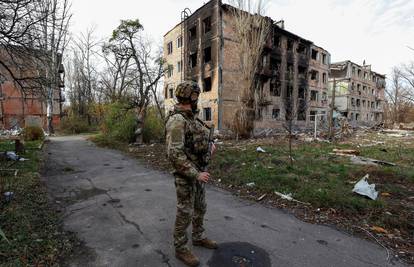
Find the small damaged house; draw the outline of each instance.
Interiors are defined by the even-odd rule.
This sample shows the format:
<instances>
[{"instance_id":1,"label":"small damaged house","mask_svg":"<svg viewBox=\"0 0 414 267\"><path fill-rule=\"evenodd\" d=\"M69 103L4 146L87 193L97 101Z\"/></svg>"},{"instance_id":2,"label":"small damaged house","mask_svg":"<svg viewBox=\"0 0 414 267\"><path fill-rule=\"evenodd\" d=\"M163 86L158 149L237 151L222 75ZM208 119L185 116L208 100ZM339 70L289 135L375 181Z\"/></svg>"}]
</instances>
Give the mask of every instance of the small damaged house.
<instances>
[{"instance_id":1,"label":"small damaged house","mask_svg":"<svg viewBox=\"0 0 414 267\"><path fill-rule=\"evenodd\" d=\"M233 24L234 16L233 7L223 3L219 0L212 0L207 3L192 13L182 17L182 21L164 35L164 57L170 66L164 81L164 91L166 112L172 109L175 102L174 97L174 88L183 80L193 80L198 82L202 92L199 100L200 118L208 123L214 124L216 129L222 132L231 129L231 125L234 120L236 105L241 96L240 83L240 58L235 37ZM271 32L265 45L261 61L262 67L259 74L260 80L260 89L263 100L255 112L254 127L255 133L268 129L283 130L282 126L286 119L287 107L283 101L286 96L292 96L297 104L295 115L295 125L306 127L312 126L317 114L326 116L328 108L328 83L330 67L330 55L328 51L301 37L285 29L283 21L276 22L268 18L271 22Z\"/></svg>"},{"instance_id":2,"label":"small damaged house","mask_svg":"<svg viewBox=\"0 0 414 267\"><path fill-rule=\"evenodd\" d=\"M37 126L41 127L46 131L48 127L48 111L52 118L52 123L53 127L57 127L60 123L62 115L62 107L64 100L63 92L64 84L64 69L62 63L62 55L57 55L57 81L51 84L51 90L48 90L41 79L42 73L42 69L45 69L44 63L32 58L28 58L26 53L18 54L14 54L5 48L0 48L0 59L2 63L0 66L0 129L6 129L23 128L27 126ZM53 101L48 101L50 94Z\"/></svg>"}]
</instances>

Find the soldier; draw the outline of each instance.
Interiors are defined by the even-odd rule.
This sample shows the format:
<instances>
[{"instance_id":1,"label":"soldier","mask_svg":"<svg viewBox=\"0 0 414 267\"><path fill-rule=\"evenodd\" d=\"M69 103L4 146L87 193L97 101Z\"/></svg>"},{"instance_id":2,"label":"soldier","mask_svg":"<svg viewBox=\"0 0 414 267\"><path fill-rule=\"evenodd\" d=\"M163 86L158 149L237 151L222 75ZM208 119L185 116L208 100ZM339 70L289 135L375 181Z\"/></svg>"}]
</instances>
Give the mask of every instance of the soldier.
<instances>
[{"instance_id":1,"label":"soldier","mask_svg":"<svg viewBox=\"0 0 414 267\"><path fill-rule=\"evenodd\" d=\"M210 174L204 170L208 162L207 158L209 142L208 137L209 131L206 125L200 120L196 118L198 112L197 106L200 89L195 82L183 82L177 86L175 93L178 103L168 117L166 125L166 133L167 155L175 170L174 174L177 197L177 210L174 233L174 242L176 257L189 266L199 266L199 260L190 250L187 245L188 240L186 231L192 221L192 245L199 246L215 250L218 246L216 242L204 237L203 221L206 210L205 193L204 184L210 179ZM213 144L211 150L212 154L216 148Z\"/></svg>"}]
</instances>

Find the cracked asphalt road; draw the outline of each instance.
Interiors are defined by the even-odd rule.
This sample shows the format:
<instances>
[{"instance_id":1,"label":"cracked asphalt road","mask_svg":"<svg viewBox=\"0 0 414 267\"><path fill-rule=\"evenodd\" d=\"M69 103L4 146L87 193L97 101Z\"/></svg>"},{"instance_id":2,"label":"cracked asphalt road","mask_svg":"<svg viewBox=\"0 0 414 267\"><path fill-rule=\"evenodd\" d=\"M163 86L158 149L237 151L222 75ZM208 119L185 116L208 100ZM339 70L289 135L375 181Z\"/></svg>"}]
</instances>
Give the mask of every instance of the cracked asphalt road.
<instances>
[{"instance_id":1,"label":"cracked asphalt road","mask_svg":"<svg viewBox=\"0 0 414 267\"><path fill-rule=\"evenodd\" d=\"M120 152L96 147L83 136L67 136L65 137L53 137L46 147L43 178L53 199L62 209L64 229L76 233L80 240L84 241L84 246L64 263L68 266L137 266L141 267L184 266L175 259L172 242L172 232L175 216L175 193L173 177L169 174L147 168ZM376 244L345 234L326 226L307 224L280 210L268 208L242 200L218 188L207 186L208 210L205 223L208 236L218 241L222 246L221 251L215 255L210 251L200 248L193 249L202 261L201 266L220 267L225 265L223 258L229 256L236 266L269 266L255 261L254 257L248 258L242 251L249 251L250 245L270 258L271 266L338 266L404 266L399 263L387 263L387 252ZM241 265L244 260L246 265Z\"/></svg>"}]
</instances>

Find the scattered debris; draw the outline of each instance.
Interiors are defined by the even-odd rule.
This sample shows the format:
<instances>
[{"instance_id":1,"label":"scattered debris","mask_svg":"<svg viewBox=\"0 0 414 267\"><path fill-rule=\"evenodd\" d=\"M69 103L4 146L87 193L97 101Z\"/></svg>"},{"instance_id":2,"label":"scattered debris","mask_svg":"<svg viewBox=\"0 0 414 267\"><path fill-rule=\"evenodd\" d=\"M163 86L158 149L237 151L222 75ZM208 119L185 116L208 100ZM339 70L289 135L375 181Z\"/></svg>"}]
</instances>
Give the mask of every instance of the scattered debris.
<instances>
[{"instance_id":1,"label":"scattered debris","mask_svg":"<svg viewBox=\"0 0 414 267\"><path fill-rule=\"evenodd\" d=\"M266 153L266 152L263 148L259 147L256 149L257 152Z\"/></svg>"},{"instance_id":2,"label":"scattered debris","mask_svg":"<svg viewBox=\"0 0 414 267\"><path fill-rule=\"evenodd\" d=\"M249 183L247 183L246 186L250 187L254 187L255 185L255 183L253 182Z\"/></svg>"},{"instance_id":3,"label":"scattered debris","mask_svg":"<svg viewBox=\"0 0 414 267\"><path fill-rule=\"evenodd\" d=\"M359 155L360 153L360 152L356 150L346 149L333 149L333 152L337 155Z\"/></svg>"},{"instance_id":4,"label":"scattered debris","mask_svg":"<svg viewBox=\"0 0 414 267\"><path fill-rule=\"evenodd\" d=\"M10 151L6 152L5 151L6 157L9 160L18 161L20 157L14 152Z\"/></svg>"},{"instance_id":5,"label":"scattered debris","mask_svg":"<svg viewBox=\"0 0 414 267\"><path fill-rule=\"evenodd\" d=\"M371 230L377 233L384 234L388 234L388 231L381 227L377 226L373 226L372 225Z\"/></svg>"},{"instance_id":6,"label":"scattered debris","mask_svg":"<svg viewBox=\"0 0 414 267\"><path fill-rule=\"evenodd\" d=\"M276 191L274 193L283 199L290 201L296 202L302 204L306 205L310 205L310 203L307 203L299 201L293 198L291 193L287 194L284 194Z\"/></svg>"},{"instance_id":7,"label":"scattered debris","mask_svg":"<svg viewBox=\"0 0 414 267\"><path fill-rule=\"evenodd\" d=\"M382 195L381 196L385 197L389 197L392 195L389 193L385 192L380 194Z\"/></svg>"},{"instance_id":8,"label":"scattered debris","mask_svg":"<svg viewBox=\"0 0 414 267\"><path fill-rule=\"evenodd\" d=\"M367 180L369 178L369 174L367 174L355 185L353 190L351 191L361 195L366 196L373 200L376 200L378 196L378 192L375 189L375 184L372 184L370 185Z\"/></svg>"},{"instance_id":9,"label":"scattered debris","mask_svg":"<svg viewBox=\"0 0 414 267\"><path fill-rule=\"evenodd\" d=\"M264 194L258 198L257 201L262 201L267 195L268 194Z\"/></svg>"},{"instance_id":10,"label":"scattered debris","mask_svg":"<svg viewBox=\"0 0 414 267\"><path fill-rule=\"evenodd\" d=\"M380 165L387 166L396 166L396 164L394 163L389 162L380 160L363 157L350 154L338 153L330 153L331 155L342 156L349 156L351 160L352 163L359 165L365 165L376 166Z\"/></svg>"}]
</instances>

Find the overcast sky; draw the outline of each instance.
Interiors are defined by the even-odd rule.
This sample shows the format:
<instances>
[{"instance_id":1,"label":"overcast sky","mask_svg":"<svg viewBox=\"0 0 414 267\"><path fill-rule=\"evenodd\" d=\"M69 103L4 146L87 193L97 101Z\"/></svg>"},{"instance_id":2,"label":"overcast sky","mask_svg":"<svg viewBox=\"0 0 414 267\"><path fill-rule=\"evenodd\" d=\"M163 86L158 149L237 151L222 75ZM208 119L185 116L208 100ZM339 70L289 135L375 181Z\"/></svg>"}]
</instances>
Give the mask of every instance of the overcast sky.
<instances>
[{"instance_id":1,"label":"overcast sky","mask_svg":"<svg viewBox=\"0 0 414 267\"><path fill-rule=\"evenodd\" d=\"M309 40L329 51L332 57L332 62L341 61L348 59L360 64L365 60L367 64L372 64L373 70L385 74L389 74L392 67L401 63L414 59L414 51L410 50L407 46L414 48L414 0L270 0L266 14L276 20L284 19L286 29ZM100 38L107 38L118 25L121 19L133 19L138 18L143 25L146 32L156 41L161 43L163 35L180 21L180 15L182 10L187 7L193 11L208 1L200 0L98 0L72 0L72 10L74 14L72 21L72 33L77 34L92 26L96 27L96 35Z\"/></svg>"}]
</instances>

